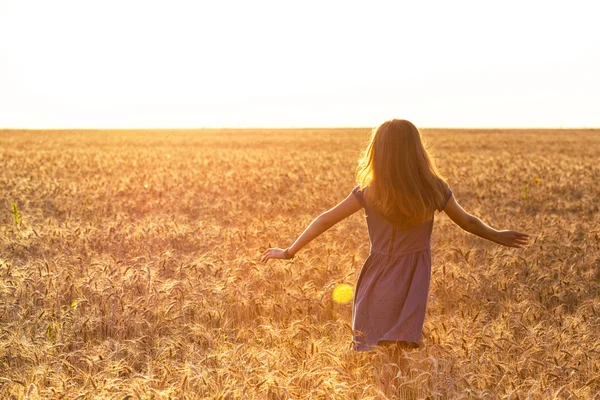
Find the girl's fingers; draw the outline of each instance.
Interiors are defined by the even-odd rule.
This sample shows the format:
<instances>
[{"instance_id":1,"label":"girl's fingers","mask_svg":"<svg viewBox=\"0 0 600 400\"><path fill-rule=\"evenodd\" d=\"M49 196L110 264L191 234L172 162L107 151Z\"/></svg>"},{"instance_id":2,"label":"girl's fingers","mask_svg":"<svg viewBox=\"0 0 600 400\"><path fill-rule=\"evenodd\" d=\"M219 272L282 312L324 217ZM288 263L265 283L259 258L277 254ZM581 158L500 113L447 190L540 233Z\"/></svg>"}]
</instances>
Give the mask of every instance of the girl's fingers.
<instances>
[{"instance_id":1,"label":"girl's fingers","mask_svg":"<svg viewBox=\"0 0 600 400\"><path fill-rule=\"evenodd\" d=\"M270 259L284 259L285 257L283 253L283 249L277 248L269 248L262 253L260 260L263 262L265 262Z\"/></svg>"},{"instance_id":2,"label":"girl's fingers","mask_svg":"<svg viewBox=\"0 0 600 400\"><path fill-rule=\"evenodd\" d=\"M269 259L269 255L270 249L267 249L267 250L263 252L261 256L261 260L263 263L267 261Z\"/></svg>"},{"instance_id":3,"label":"girl's fingers","mask_svg":"<svg viewBox=\"0 0 600 400\"><path fill-rule=\"evenodd\" d=\"M516 237L525 238L529 238L529 234L524 233L516 231L513 232L513 233Z\"/></svg>"},{"instance_id":4,"label":"girl's fingers","mask_svg":"<svg viewBox=\"0 0 600 400\"><path fill-rule=\"evenodd\" d=\"M262 262L266 261L265 258L267 256L270 254L272 249L270 248L266 250L262 253L261 257L262 257L264 261Z\"/></svg>"}]
</instances>

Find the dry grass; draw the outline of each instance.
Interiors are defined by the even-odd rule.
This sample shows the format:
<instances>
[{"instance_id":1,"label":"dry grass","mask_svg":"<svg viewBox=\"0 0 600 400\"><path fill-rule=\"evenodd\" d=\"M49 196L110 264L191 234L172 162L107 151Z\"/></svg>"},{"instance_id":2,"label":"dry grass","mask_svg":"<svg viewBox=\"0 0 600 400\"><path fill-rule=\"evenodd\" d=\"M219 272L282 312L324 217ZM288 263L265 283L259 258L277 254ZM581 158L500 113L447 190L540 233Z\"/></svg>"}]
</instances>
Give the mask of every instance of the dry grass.
<instances>
[{"instance_id":1,"label":"dry grass","mask_svg":"<svg viewBox=\"0 0 600 400\"><path fill-rule=\"evenodd\" d=\"M531 398L600 398L600 197L600 131L424 131L442 169L461 205L495 227L519 229L533 234L533 243L524 250L505 249L462 232L445 215L435 216L432 281L423 349L407 353L403 370L384 354L350 352L351 306L332 303L331 292L336 283L354 283L369 246L366 225L361 212L344 221L305 248L294 262L257 263L261 252L267 245L289 245L313 217L340 201L354 187L353 170L368 133L367 129L278 131L40 132L0 132L0 398L228 399Z\"/></svg>"}]
</instances>

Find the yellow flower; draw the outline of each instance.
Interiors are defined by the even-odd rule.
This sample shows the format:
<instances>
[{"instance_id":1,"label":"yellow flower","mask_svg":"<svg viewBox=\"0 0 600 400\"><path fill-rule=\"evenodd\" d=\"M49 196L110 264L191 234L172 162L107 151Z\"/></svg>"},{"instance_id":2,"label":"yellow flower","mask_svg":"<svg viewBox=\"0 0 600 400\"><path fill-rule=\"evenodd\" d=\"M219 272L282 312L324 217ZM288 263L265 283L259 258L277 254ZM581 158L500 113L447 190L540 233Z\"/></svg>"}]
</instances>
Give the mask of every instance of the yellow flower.
<instances>
[{"instance_id":1,"label":"yellow flower","mask_svg":"<svg viewBox=\"0 0 600 400\"><path fill-rule=\"evenodd\" d=\"M541 179L536 177L533 181L534 185L539 185L541 183Z\"/></svg>"},{"instance_id":2,"label":"yellow flower","mask_svg":"<svg viewBox=\"0 0 600 400\"><path fill-rule=\"evenodd\" d=\"M347 303L352 300L354 292L353 286L346 284L341 284L337 286L333 289L332 297L333 301L338 303L343 304Z\"/></svg>"}]
</instances>

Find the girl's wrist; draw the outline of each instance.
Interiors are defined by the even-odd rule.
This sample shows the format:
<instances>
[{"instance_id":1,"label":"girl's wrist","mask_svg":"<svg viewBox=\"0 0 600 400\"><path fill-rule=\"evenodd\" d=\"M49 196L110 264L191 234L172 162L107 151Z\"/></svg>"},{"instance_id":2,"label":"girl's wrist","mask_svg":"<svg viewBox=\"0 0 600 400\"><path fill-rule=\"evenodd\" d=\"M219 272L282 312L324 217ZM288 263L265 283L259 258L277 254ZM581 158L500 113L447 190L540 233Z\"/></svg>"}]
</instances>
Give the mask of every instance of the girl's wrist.
<instances>
[{"instance_id":1,"label":"girl's wrist","mask_svg":"<svg viewBox=\"0 0 600 400\"><path fill-rule=\"evenodd\" d=\"M294 259L295 255L296 254L291 252L289 247L284 250L284 255L286 258L287 259Z\"/></svg>"},{"instance_id":2,"label":"girl's wrist","mask_svg":"<svg viewBox=\"0 0 600 400\"><path fill-rule=\"evenodd\" d=\"M493 229L491 231L491 240L496 243L500 243L499 239L500 237L499 233L501 233L497 230Z\"/></svg>"}]
</instances>

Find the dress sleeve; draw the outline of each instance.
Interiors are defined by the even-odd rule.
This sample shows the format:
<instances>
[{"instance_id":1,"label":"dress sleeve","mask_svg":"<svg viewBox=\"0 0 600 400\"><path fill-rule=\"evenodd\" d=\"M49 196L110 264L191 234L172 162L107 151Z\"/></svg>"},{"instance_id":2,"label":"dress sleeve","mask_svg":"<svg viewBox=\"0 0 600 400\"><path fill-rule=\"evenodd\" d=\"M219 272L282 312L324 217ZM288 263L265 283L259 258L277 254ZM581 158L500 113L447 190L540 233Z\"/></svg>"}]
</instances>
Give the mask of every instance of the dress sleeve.
<instances>
[{"instance_id":1,"label":"dress sleeve","mask_svg":"<svg viewBox=\"0 0 600 400\"><path fill-rule=\"evenodd\" d=\"M365 207L365 204L362 190L361 190L359 185L358 185L352 190L351 194L355 196L363 208Z\"/></svg>"},{"instance_id":2,"label":"dress sleeve","mask_svg":"<svg viewBox=\"0 0 600 400\"><path fill-rule=\"evenodd\" d=\"M446 191L447 191L445 199L438 209L439 212L442 212L446 206L453 194L452 190L447 186L446 187Z\"/></svg>"}]
</instances>

